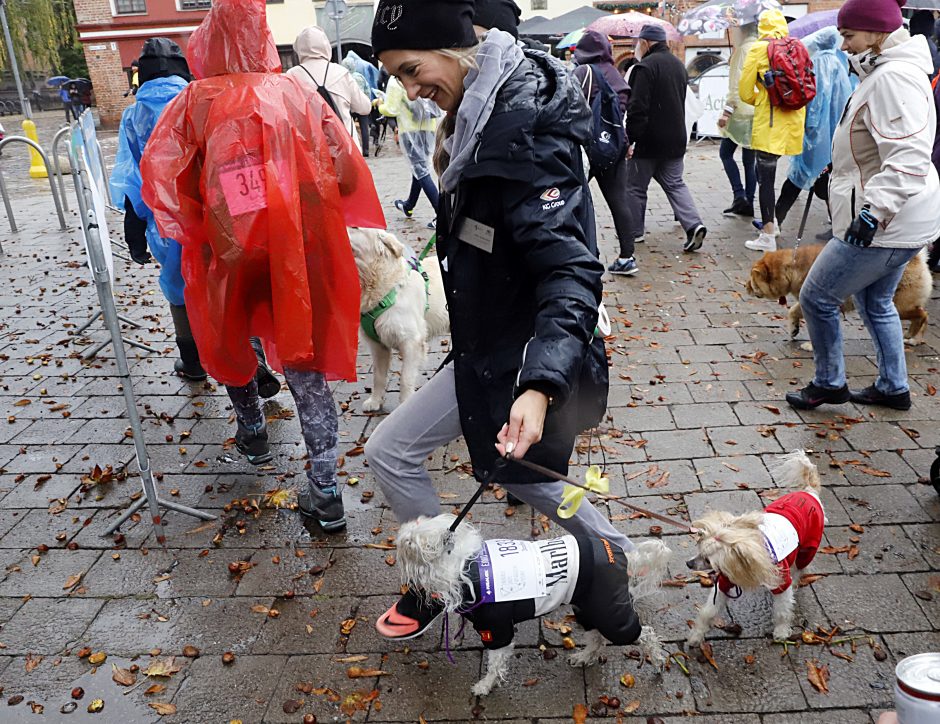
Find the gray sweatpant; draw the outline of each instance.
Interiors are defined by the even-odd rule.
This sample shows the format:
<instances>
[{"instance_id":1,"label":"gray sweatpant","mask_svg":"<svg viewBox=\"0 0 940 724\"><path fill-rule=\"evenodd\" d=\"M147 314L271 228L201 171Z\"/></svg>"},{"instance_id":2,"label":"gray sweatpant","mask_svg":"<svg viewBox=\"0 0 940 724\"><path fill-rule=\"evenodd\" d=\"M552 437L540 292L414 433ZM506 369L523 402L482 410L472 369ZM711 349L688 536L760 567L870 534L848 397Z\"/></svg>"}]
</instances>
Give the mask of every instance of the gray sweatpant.
<instances>
[{"instance_id":1,"label":"gray sweatpant","mask_svg":"<svg viewBox=\"0 0 940 724\"><path fill-rule=\"evenodd\" d=\"M424 464L429 453L462 435L455 388L453 364L446 366L386 418L371 435L365 447L366 458L398 520L404 522L423 516L434 516L441 513L440 500ZM502 484L506 490L550 518L571 533L604 538L628 551L635 547L626 536L614 528L608 518L586 500L572 518L565 520L558 519L556 510L562 499L563 482L552 481L538 484Z\"/></svg>"},{"instance_id":2,"label":"gray sweatpant","mask_svg":"<svg viewBox=\"0 0 940 724\"><path fill-rule=\"evenodd\" d=\"M683 179L684 165L684 157L671 159L639 158L635 157L627 161L627 196L631 204L634 238L643 236L645 229L645 219L649 184L654 178L665 193L677 219L686 232L702 222L701 217L696 207L689 190Z\"/></svg>"}]
</instances>

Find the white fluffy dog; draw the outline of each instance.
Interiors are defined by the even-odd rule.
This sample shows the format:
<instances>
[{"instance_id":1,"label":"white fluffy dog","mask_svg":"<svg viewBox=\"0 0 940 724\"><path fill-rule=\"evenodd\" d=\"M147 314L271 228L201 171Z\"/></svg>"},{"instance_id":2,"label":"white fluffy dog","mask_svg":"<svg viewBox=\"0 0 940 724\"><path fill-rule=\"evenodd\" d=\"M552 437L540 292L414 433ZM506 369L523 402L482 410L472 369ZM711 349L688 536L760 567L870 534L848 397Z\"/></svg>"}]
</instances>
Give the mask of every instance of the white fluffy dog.
<instances>
[{"instance_id":1,"label":"white fluffy dog","mask_svg":"<svg viewBox=\"0 0 940 724\"><path fill-rule=\"evenodd\" d=\"M440 269L436 257L429 257L421 264L428 277L428 283L409 261L412 252L390 232L376 229L350 228L348 232L358 271L361 289L360 308L362 314L374 309L393 288L397 290L395 302L374 321L378 342L366 335L374 363L372 395L363 403L363 411L372 412L381 410L385 396L392 350L398 350L402 360L400 402L404 402L415 389L417 373L426 355L428 341L431 337L449 334L449 321Z\"/></svg>"},{"instance_id":2,"label":"white fluffy dog","mask_svg":"<svg viewBox=\"0 0 940 724\"><path fill-rule=\"evenodd\" d=\"M688 639L690 646L700 645L714 621L726 608L729 599L738 597L744 591L766 588L773 592L773 635L776 640L786 639L791 631L794 603L794 592L804 571L815 557L824 530L825 516L819 493L821 488L818 470L803 451L796 451L784 457L778 471L782 484L798 489L781 497L762 510L736 515L721 511L711 512L692 524L698 531L698 556L686 563L693 570L708 570L718 574L714 588L699 613Z\"/></svg>"},{"instance_id":3,"label":"white fluffy dog","mask_svg":"<svg viewBox=\"0 0 940 724\"><path fill-rule=\"evenodd\" d=\"M572 536L540 541L484 540L472 525L463 521L452 534L449 529L456 516L445 514L430 518L423 517L402 526L397 540L402 579L411 589L444 604L444 611L460 614L474 625L487 651L486 674L472 688L473 695L487 695L497 683L506 679L513 650L514 623L542 616L569 602L573 607L576 620L586 629L584 649L569 658L571 665L586 666L597 662L607 639L620 646L637 642L654 666L661 667L667 660L660 641L652 627L641 625L635 607L650 608L660 592L670 552L661 541L646 541L627 555L606 540Z\"/></svg>"}]
</instances>

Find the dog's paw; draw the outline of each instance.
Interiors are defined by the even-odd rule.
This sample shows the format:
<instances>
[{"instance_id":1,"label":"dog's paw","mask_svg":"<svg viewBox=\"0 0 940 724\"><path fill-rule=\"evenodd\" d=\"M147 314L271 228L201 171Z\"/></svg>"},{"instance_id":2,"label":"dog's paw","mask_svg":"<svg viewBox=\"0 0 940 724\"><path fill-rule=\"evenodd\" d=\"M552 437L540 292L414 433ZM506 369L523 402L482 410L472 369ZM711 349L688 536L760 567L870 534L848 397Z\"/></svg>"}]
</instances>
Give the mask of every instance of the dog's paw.
<instances>
[{"instance_id":1,"label":"dog's paw","mask_svg":"<svg viewBox=\"0 0 940 724\"><path fill-rule=\"evenodd\" d=\"M776 641L783 641L789 638L791 631L791 626L788 624L783 624L774 627L773 632L773 639Z\"/></svg>"},{"instance_id":2,"label":"dog's paw","mask_svg":"<svg viewBox=\"0 0 940 724\"><path fill-rule=\"evenodd\" d=\"M585 649L571 655L568 660L569 664L574 667L587 667L596 663L599 658L599 653L595 651L593 652Z\"/></svg>"},{"instance_id":3,"label":"dog's paw","mask_svg":"<svg viewBox=\"0 0 940 724\"><path fill-rule=\"evenodd\" d=\"M383 403L382 399L377 399L373 397L369 397L363 402L362 407L363 412L376 412L381 411Z\"/></svg>"},{"instance_id":4,"label":"dog's paw","mask_svg":"<svg viewBox=\"0 0 940 724\"><path fill-rule=\"evenodd\" d=\"M485 696L489 694L493 687L493 683L489 682L484 679L477 682L471 689L471 693L476 696Z\"/></svg>"}]
</instances>

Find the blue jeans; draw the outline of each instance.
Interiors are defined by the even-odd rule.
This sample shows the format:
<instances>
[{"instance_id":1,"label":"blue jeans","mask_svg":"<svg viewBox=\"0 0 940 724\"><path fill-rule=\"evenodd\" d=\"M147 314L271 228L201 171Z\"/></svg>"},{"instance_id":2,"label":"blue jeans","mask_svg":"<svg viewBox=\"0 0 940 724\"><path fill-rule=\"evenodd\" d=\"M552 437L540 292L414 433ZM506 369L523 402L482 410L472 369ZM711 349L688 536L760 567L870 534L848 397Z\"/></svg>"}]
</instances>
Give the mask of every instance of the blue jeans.
<instances>
[{"instance_id":1,"label":"blue jeans","mask_svg":"<svg viewBox=\"0 0 940 724\"><path fill-rule=\"evenodd\" d=\"M757 182L756 158L755 153L752 149L742 147L742 162L744 169L745 185L742 186L740 171L734 158L734 154L738 146L734 141L728 138L722 138L719 149L719 155L732 189L734 199L744 198L749 204L753 204Z\"/></svg>"},{"instance_id":2,"label":"blue jeans","mask_svg":"<svg viewBox=\"0 0 940 724\"><path fill-rule=\"evenodd\" d=\"M826 388L840 388L846 384L842 333L840 321L841 305L850 296L854 296L856 307L874 343L880 373L874 385L882 393L892 395L909 390L906 366L902 326L893 298L906 264L920 249L860 248L833 237L826 245L811 268L800 292L800 303L813 347L815 370L814 385Z\"/></svg>"}]
</instances>

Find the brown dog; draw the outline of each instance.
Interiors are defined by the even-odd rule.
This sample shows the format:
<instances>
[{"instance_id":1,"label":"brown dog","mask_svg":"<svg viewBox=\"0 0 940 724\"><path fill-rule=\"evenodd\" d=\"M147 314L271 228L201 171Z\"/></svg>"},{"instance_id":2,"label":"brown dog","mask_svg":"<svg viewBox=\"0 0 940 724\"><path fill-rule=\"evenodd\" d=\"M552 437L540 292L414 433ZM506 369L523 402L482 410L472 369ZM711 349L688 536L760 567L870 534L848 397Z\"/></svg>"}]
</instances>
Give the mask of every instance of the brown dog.
<instances>
[{"instance_id":1,"label":"brown dog","mask_svg":"<svg viewBox=\"0 0 940 724\"><path fill-rule=\"evenodd\" d=\"M746 287L748 293L758 298L779 299L780 304L785 306L788 293L798 300L802 285L815 259L823 249L823 245L810 245L792 249L782 249L765 253L753 266ZM905 336L909 343L915 345L922 342L929 316L925 308L930 298L933 280L925 259L925 254L921 251L910 261L905 269L894 297L894 302L902 320L910 320L911 324ZM803 314L798 301L788 310L789 330L791 339L797 336ZM855 309L851 298L844 301L843 312Z\"/></svg>"}]
</instances>

